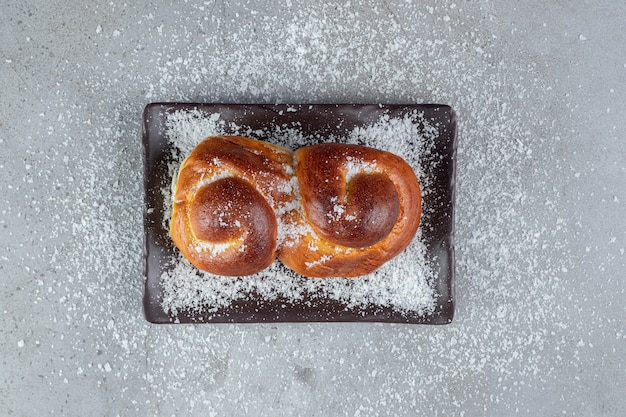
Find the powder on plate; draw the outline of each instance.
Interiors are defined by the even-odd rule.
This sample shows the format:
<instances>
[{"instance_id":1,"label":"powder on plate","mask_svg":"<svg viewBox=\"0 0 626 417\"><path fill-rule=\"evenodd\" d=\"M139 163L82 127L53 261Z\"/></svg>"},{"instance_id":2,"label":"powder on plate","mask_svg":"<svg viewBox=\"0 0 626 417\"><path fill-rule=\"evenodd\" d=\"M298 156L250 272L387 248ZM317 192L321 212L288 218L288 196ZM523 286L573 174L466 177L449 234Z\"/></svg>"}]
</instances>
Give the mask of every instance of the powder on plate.
<instances>
[{"instance_id":1,"label":"powder on plate","mask_svg":"<svg viewBox=\"0 0 626 417\"><path fill-rule=\"evenodd\" d=\"M370 306L390 307L399 311L426 315L434 310L436 297L434 269L428 258L420 227L413 241L406 250L373 273L356 279L308 279L295 274L277 261L263 272L244 278L218 276L199 271L178 253L170 262L172 267L162 273L163 301L164 310L176 315L181 311L212 312L252 293L270 301L279 297L295 301L302 299L305 293L314 294L322 298L336 299L351 308ZM402 157L413 167L422 187L424 196L428 195L428 187L432 180L420 162L420 156L429 152L439 131L417 111L400 118L392 118L386 115L373 124L355 128L344 137L327 137L328 141L361 144L391 152ZM316 138L308 137L295 127L277 126L271 131L254 131L248 127L225 122L218 113L206 114L199 110L180 110L168 115L166 136L174 149L175 158L169 167L169 174L174 177L182 161L204 137L213 135L230 134L271 137L273 143L292 149L315 142ZM288 245L290 240L307 231L296 228L288 229L282 224L279 241ZM166 186L161 192L166 196L163 223L166 227L171 215L172 189ZM425 197L422 204L425 213L433 209Z\"/></svg>"}]
</instances>

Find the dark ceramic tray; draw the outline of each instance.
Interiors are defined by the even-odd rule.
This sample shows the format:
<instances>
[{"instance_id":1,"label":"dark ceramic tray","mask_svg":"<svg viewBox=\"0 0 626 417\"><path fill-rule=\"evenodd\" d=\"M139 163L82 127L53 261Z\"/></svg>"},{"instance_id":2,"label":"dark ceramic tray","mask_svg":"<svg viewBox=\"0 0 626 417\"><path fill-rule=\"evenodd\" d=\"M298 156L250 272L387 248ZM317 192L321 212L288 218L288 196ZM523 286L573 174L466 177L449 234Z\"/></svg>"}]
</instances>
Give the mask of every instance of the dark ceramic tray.
<instances>
[{"instance_id":1,"label":"dark ceramic tray","mask_svg":"<svg viewBox=\"0 0 626 417\"><path fill-rule=\"evenodd\" d=\"M191 323L214 322L248 323L263 322L333 322L346 321L445 324L452 322L454 311L453 285L454 279L454 203L456 136L456 115L449 106L428 104L420 105L368 105L350 104L328 105L264 105L171 103L153 103L146 106L143 117L143 136L145 203L144 211L145 275L144 312L147 320L154 323ZM162 221L163 217L164 197L161 189L172 181L167 167L172 157L172 146L166 138L167 115L180 110L198 110L208 115L218 113L223 120L261 132L270 130L277 125L297 125L304 135L344 135L354 128L374 123L385 113L392 118L401 117L416 110L423 113L423 118L437 127L439 133L431 153L420 160L432 182L427 197L434 210L424 213L421 225L423 239L428 252L427 257L436 269L434 286L438 296L434 311L426 315L401 312L389 307L374 306L355 309L333 299L302 300L295 302L285 299L268 300L253 296L232 302L229 306L206 314L183 311L174 316L162 307L162 289L160 281L163 272L170 267L176 250ZM255 135L255 139L266 139Z\"/></svg>"}]
</instances>

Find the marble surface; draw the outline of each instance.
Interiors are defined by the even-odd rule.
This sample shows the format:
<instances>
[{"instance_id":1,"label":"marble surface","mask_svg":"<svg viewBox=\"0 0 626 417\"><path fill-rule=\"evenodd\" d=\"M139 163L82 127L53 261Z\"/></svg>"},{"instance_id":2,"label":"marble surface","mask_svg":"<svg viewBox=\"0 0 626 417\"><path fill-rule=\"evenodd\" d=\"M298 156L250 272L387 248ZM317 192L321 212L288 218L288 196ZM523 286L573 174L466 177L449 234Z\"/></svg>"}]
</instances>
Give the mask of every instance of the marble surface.
<instances>
[{"instance_id":1,"label":"marble surface","mask_svg":"<svg viewBox=\"0 0 626 417\"><path fill-rule=\"evenodd\" d=\"M626 416L626 308L623 302L626 288L626 112L622 103L626 94L625 3L618 1L428 1L300 2L289 1L124 2L108 1L1 2L0 11L0 342L0 415L51 415L170 416L174 415L431 416ZM442 103L454 106L459 118L459 138L456 221L456 316L448 326L364 324L150 325L142 313L142 195L141 114L145 104L157 101L288 103Z\"/></svg>"}]
</instances>

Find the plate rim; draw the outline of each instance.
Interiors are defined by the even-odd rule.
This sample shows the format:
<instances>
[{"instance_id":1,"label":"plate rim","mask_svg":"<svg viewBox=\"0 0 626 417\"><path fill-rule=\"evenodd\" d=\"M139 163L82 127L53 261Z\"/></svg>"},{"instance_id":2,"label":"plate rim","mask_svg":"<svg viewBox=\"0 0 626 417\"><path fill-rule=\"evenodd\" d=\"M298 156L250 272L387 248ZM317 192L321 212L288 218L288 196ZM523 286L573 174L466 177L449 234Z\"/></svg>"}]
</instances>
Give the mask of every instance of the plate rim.
<instances>
[{"instance_id":1,"label":"plate rim","mask_svg":"<svg viewBox=\"0 0 626 417\"><path fill-rule=\"evenodd\" d=\"M172 102L160 101L149 103L144 107L142 125L142 148L144 183L143 204L144 245L143 262L144 293L143 297L144 315L149 322L158 324L175 323L225 323L292 322L386 322L420 324L444 325L453 322L455 310L455 211L456 189L456 159L458 135L457 114L450 105L431 103L393 103L389 104L329 103L268 104L258 103L210 103L173 101ZM151 140L155 126L151 125L155 110L160 112L164 122L166 113L182 109L189 110L207 110L211 108L261 108L278 113L280 108L285 109L294 106L311 109L315 108L328 110L339 109L362 109L395 110L405 108L424 110L444 110L449 119L445 131L449 136L447 144L450 160L446 161L449 165L450 174L448 178L449 205L450 229L445 235L448 244L447 251L449 258L447 286L448 293L447 306L440 305L438 311L440 317L425 315L416 320L396 320L379 317L354 317L296 318L292 317L288 319L277 317L271 319L251 317L247 320L234 320L222 317L207 320L202 317L183 317L182 322L179 316L174 316L163 311L160 305L156 306L152 296L150 268L150 245L155 243L151 241L150 224L148 213L149 206L150 176L152 171L150 153L153 152ZM155 315L155 307L163 313ZM161 133L162 141L165 135Z\"/></svg>"}]
</instances>

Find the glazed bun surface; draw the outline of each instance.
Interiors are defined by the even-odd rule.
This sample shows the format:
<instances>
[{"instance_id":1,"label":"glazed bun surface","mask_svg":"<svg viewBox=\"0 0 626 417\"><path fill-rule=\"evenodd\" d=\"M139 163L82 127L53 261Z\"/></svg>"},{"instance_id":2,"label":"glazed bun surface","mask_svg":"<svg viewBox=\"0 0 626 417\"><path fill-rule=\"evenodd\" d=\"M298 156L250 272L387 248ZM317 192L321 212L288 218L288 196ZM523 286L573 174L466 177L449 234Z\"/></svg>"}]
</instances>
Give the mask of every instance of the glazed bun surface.
<instances>
[{"instance_id":1,"label":"glazed bun surface","mask_svg":"<svg viewBox=\"0 0 626 417\"><path fill-rule=\"evenodd\" d=\"M251 139L235 136L215 136L203 140L192 152L181 165L175 189L170 233L175 244L186 258L199 269L219 275L236 276L251 275L268 267L276 258L278 227L277 210L293 199L290 174L292 154L289 150Z\"/></svg>"},{"instance_id":2,"label":"glazed bun surface","mask_svg":"<svg viewBox=\"0 0 626 417\"><path fill-rule=\"evenodd\" d=\"M421 215L421 195L419 183L413 171L406 161L391 153L363 146L331 143L302 147L294 152L268 143L238 136L213 136L202 141L182 163L176 183L170 232L173 241L187 259L199 269L219 275L239 276L250 275L267 268L277 257L288 267L305 277L354 277L371 273L404 250L412 240L418 228Z\"/></svg>"},{"instance_id":3,"label":"glazed bun surface","mask_svg":"<svg viewBox=\"0 0 626 417\"><path fill-rule=\"evenodd\" d=\"M281 261L300 274L310 277L354 277L372 272L406 248L416 233L421 215L421 195L418 181L412 169L402 158L387 152L358 145L328 143L300 148L295 152L296 174L298 180L302 207L301 216L293 221L308 225L313 230L299 238L292 246L283 248L278 254Z\"/></svg>"}]
</instances>

